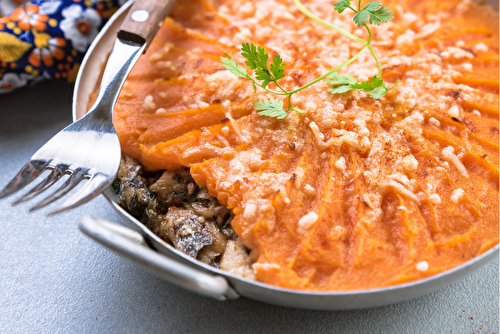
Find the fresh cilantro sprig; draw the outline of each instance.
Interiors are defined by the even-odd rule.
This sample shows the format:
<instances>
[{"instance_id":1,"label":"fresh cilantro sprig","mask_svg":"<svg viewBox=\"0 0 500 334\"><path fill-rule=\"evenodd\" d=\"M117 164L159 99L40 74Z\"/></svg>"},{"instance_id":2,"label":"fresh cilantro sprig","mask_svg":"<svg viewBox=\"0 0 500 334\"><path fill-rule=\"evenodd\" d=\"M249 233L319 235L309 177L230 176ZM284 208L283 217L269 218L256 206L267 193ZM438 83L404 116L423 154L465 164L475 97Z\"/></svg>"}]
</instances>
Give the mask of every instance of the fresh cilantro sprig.
<instances>
[{"instance_id":1,"label":"fresh cilantro sprig","mask_svg":"<svg viewBox=\"0 0 500 334\"><path fill-rule=\"evenodd\" d=\"M358 26L362 26L366 22L366 18L369 18L369 23L375 25L379 26L381 22L386 23L394 18L393 13L389 11L389 7L384 7L379 3L374 1L370 1L365 7L365 8L357 13L354 18L354 22L358 24Z\"/></svg>"},{"instance_id":2,"label":"fresh cilantro sprig","mask_svg":"<svg viewBox=\"0 0 500 334\"><path fill-rule=\"evenodd\" d=\"M243 42L241 55L246 59L245 63L250 69L254 71L255 79L247 73L246 69L236 63L232 57L226 53L227 58L222 57L223 66L236 76L251 80L256 91L256 86L278 95L284 95L288 96L288 105L287 110L283 108L283 101L273 99L254 102L254 105L259 115L274 117L278 119L284 119L290 110L302 113L306 112L298 108L292 108L291 103L291 95L295 92L290 92L284 89L277 81L285 77L284 72L285 65L282 59L279 55L273 57L271 64L268 66L270 56L263 47ZM271 82L276 84L280 91L276 91L272 90L267 87Z\"/></svg>"},{"instance_id":3,"label":"fresh cilantro sprig","mask_svg":"<svg viewBox=\"0 0 500 334\"><path fill-rule=\"evenodd\" d=\"M270 56L263 47L247 43L242 44L241 55L246 59L245 63L250 70L254 71L253 76L247 73L246 69L235 62L231 56L226 53L227 57L220 57L224 67L238 77L247 79L252 81L255 91L257 86L273 94L287 97L288 105L285 110L283 101L275 99L254 102L254 106L260 115L284 119L290 110L302 113L306 112L300 109L292 107L291 98L293 94L306 88L328 77L327 82L335 86L328 90L333 93L343 93L353 90L365 92L374 99L379 99L396 86L398 82L388 89L381 77L382 73L381 67L375 52L371 47L372 35L367 23L377 26L394 18L393 13L386 7L375 1L370 1L361 9L361 0L357 2L357 10L351 6L352 0L339 0L334 5L334 10L341 14L348 9L356 13L352 21L360 27L364 26L368 33L368 40L366 41L332 24L322 20L306 9L300 0L294 0L295 4L302 13L319 23L335 30L352 40L362 43L364 47L350 59L321 76L303 86L289 92L281 86L277 81L285 77L284 71L285 65L279 55L273 57L270 65L268 66ZM375 60L379 73L370 80L360 82L350 75L343 75L336 73L341 69L354 61L366 50L370 51ZM269 83L274 83L280 91L273 90L268 87Z\"/></svg>"},{"instance_id":4,"label":"fresh cilantro sprig","mask_svg":"<svg viewBox=\"0 0 500 334\"><path fill-rule=\"evenodd\" d=\"M258 112L259 115L266 116L274 117L278 119L282 119L286 117L287 113L283 108L283 101L278 100L274 99L269 99L271 100L258 101L254 102L255 108Z\"/></svg>"},{"instance_id":5,"label":"fresh cilantro sprig","mask_svg":"<svg viewBox=\"0 0 500 334\"><path fill-rule=\"evenodd\" d=\"M383 7L380 3L375 1L371 1L362 9L360 9L361 1L358 2L358 10L351 7L351 0L341 0L334 4L334 9L341 15L346 9L350 9L356 13L353 20L359 27L365 25L367 19L369 19L370 24L378 25L382 22L386 23L390 20L394 18L393 13L389 11L389 7Z\"/></svg>"},{"instance_id":6,"label":"fresh cilantro sprig","mask_svg":"<svg viewBox=\"0 0 500 334\"><path fill-rule=\"evenodd\" d=\"M374 76L370 81L362 82L358 82L356 78L354 78L350 75L343 75L336 73L330 75L327 81L329 83L336 86L327 90L333 93L343 93L347 92L351 90L357 90L365 92L374 99L378 99L384 96L387 92L395 87L399 82L399 81L391 87L387 88L384 82L380 77Z\"/></svg>"}]
</instances>

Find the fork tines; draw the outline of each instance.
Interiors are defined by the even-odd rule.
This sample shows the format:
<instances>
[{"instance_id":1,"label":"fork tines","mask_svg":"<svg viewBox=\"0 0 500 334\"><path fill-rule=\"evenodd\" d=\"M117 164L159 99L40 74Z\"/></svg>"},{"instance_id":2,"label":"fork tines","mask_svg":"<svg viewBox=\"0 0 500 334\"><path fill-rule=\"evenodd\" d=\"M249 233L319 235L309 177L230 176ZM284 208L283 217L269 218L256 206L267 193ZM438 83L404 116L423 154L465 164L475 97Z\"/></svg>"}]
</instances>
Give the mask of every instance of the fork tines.
<instances>
[{"instance_id":1,"label":"fork tines","mask_svg":"<svg viewBox=\"0 0 500 334\"><path fill-rule=\"evenodd\" d=\"M80 183L86 176L88 172L88 168L77 168L73 170L67 164L57 163L54 161L34 160L30 160L8 184L0 193L0 199L10 196L28 185L38 177L46 170L51 170L50 174L45 177L39 184L34 187L27 193L12 203L13 206L20 204L29 200L42 193L54 184L65 175L69 175L69 177L57 190L30 209L29 211L33 211L46 206L59 199L70 191ZM49 215L55 214L64 211L68 210L81 204L82 196L77 193L54 211L50 212ZM100 176L96 178L102 179Z\"/></svg>"}]
</instances>

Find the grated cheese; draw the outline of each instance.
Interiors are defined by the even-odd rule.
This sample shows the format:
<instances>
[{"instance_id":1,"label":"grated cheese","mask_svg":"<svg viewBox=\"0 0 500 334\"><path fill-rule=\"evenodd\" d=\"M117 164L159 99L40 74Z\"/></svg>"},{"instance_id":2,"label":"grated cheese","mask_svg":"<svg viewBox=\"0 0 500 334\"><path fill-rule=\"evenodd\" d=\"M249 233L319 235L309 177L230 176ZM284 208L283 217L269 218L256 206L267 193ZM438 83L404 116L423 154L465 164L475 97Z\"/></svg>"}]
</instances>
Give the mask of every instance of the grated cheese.
<instances>
[{"instance_id":1,"label":"grated cheese","mask_svg":"<svg viewBox=\"0 0 500 334\"><path fill-rule=\"evenodd\" d=\"M441 25L440 22L432 22L434 23L429 23L423 26L420 33L415 35L414 34L414 39L418 39L426 37L430 35L439 29Z\"/></svg>"},{"instance_id":2,"label":"grated cheese","mask_svg":"<svg viewBox=\"0 0 500 334\"><path fill-rule=\"evenodd\" d=\"M450 200L454 203L456 204L457 203L463 198L465 194L463 189L459 188L453 191L450 197Z\"/></svg>"},{"instance_id":3,"label":"grated cheese","mask_svg":"<svg viewBox=\"0 0 500 334\"><path fill-rule=\"evenodd\" d=\"M452 117L458 118L460 115L460 114L459 110L457 106L455 106L451 107L448 111L448 115Z\"/></svg>"},{"instance_id":4,"label":"grated cheese","mask_svg":"<svg viewBox=\"0 0 500 334\"><path fill-rule=\"evenodd\" d=\"M312 197L316 196L317 192L315 188L308 184L307 183L304 187L304 193L310 197Z\"/></svg>"},{"instance_id":5,"label":"grated cheese","mask_svg":"<svg viewBox=\"0 0 500 334\"><path fill-rule=\"evenodd\" d=\"M397 173L389 175L388 174L387 178L394 180L406 186L409 186L410 184L409 178L405 175L401 173Z\"/></svg>"},{"instance_id":6,"label":"grated cheese","mask_svg":"<svg viewBox=\"0 0 500 334\"><path fill-rule=\"evenodd\" d=\"M432 116L429 120L429 123L434 126L438 128L439 128L441 124L438 120L433 117Z\"/></svg>"},{"instance_id":7,"label":"grated cheese","mask_svg":"<svg viewBox=\"0 0 500 334\"><path fill-rule=\"evenodd\" d=\"M317 221L319 217L317 216L319 215L312 211L299 219L298 223L297 232L300 234L304 234L306 231L310 229L313 224Z\"/></svg>"},{"instance_id":8,"label":"grated cheese","mask_svg":"<svg viewBox=\"0 0 500 334\"><path fill-rule=\"evenodd\" d=\"M278 269L279 271L280 267L280 266L276 264L266 263L260 264L262 263L254 263L252 266L254 270L259 270L259 269L263 270Z\"/></svg>"},{"instance_id":9,"label":"grated cheese","mask_svg":"<svg viewBox=\"0 0 500 334\"><path fill-rule=\"evenodd\" d=\"M301 167L297 167L294 173L296 177L295 178L295 183L298 188L300 187L305 176L305 172L303 168Z\"/></svg>"},{"instance_id":10,"label":"grated cheese","mask_svg":"<svg viewBox=\"0 0 500 334\"><path fill-rule=\"evenodd\" d=\"M409 171L413 172L417 170L418 168L418 162L413 155L408 155L404 157L401 162L401 167L402 167L404 171Z\"/></svg>"},{"instance_id":11,"label":"grated cheese","mask_svg":"<svg viewBox=\"0 0 500 334\"><path fill-rule=\"evenodd\" d=\"M342 157L338 159L335 163L335 167L340 170L344 170L346 167L346 161L344 157Z\"/></svg>"},{"instance_id":12,"label":"grated cheese","mask_svg":"<svg viewBox=\"0 0 500 334\"><path fill-rule=\"evenodd\" d=\"M476 51L483 52L487 52L489 48L488 47L486 44L482 43L477 43L479 44L476 44L474 48L475 48Z\"/></svg>"},{"instance_id":13,"label":"grated cheese","mask_svg":"<svg viewBox=\"0 0 500 334\"><path fill-rule=\"evenodd\" d=\"M143 105L144 109L149 110L156 110L157 108L156 103L155 105L154 99L152 95L147 95L145 99Z\"/></svg>"},{"instance_id":14,"label":"grated cheese","mask_svg":"<svg viewBox=\"0 0 500 334\"><path fill-rule=\"evenodd\" d=\"M459 159L454 153L454 148L450 146L446 147L442 150L442 154L445 160L446 160L453 164L462 175L468 178L469 178L469 175L465 167Z\"/></svg>"},{"instance_id":15,"label":"grated cheese","mask_svg":"<svg viewBox=\"0 0 500 334\"><path fill-rule=\"evenodd\" d=\"M399 194L410 199L420 205L420 201L419 199L414 193L407 189L402 185L393 180L391 180L386 184Z\"/></svg>"},{"instance_id":16,"label":"grated cheese","mask_svg":"<svg viewBox=\"0 0 500 334\"><path fill-rule=\"evenodd\" d=\"M241 142L244 143L245 139L242 134L241 130L234 119L232 118L231 113L231 107L230 102L231 101L227 100L222 103L224 110L225 115L230 121L230 123L233 128L233 129Z\"/></svg>"},{"instance_id":17,"label":"grated cheese","mask_svg":"<svg viewBox=\"0 0 500 334\"><path fill-rule=\"evenodd\" d=\"M431 203L435 205L441 204L441 199L439 195L435 193L434 193L430 195L429 195L428 199L430 203Z\"/></svg>"},{"instance_id":18,"label":"grated cheese","mask_svg":"<svg viewBox=\"0 0 500 334\"><path fill-rule=\"evenodd\" d=\"M218 155L221 155L226 150L212 145L208 143L206 143L202 146L198 147L193 147L185 150L182 155L183 158L188 159L192 158L192 156L201 155L205 156L203 157L205 158L209 158L214 157Z\"/></svg>"},{"instance_id":19,"label":"grated cheese","mask_svg":"<svg viewBox=\"0 0 500 334\"><path fill-rule=\"evenodd\" d=\"M464 63L463 62L462 67L465 71L472 72L473 68L473 65L469 63Z\"/></svg>"},{"instance_id":20,"label":"grated cheese","mask_svg":"<svg viewBox=\"0 0 500 334\"><path fill-rule=\"evenodd\" d=\"M318 142L324 145L325 144L321 142L324 140L324 136L320 131L316 123L314 122L310 122L309 125L315 137Z\"/></svg>"},{"instance_id":21,"label":"grated cheese","mask_svg":"<svg viewBox=\"0 0 500 334\"><path fill-rule=\"evenodd\" d=\"M407 208L404 206L398 206L398 209L403 210L401 211L409 212Z\"/></svg>"},{"instance_id":22,"label":"grated cheese","mask_svg":"<svg viewBox=\"0 0 500 334\"><path fill-rule=\"evenodd\" d=\"M257 207L255 204L251 203L247 203L243 213L243 217L248 220L252 220L256 217Z\"/></svg>"},{"instance_id":23,"label":"grated cheese","mask_svg":"<svg viewBox=\"0 0 500 334\"><path fill-rule=\"evenodd\" d=\"M416 264L416 270L420 272L424 272L428 271L429 267L429 265L427 261L422 261Z\"/></svg>"}]
</instances>

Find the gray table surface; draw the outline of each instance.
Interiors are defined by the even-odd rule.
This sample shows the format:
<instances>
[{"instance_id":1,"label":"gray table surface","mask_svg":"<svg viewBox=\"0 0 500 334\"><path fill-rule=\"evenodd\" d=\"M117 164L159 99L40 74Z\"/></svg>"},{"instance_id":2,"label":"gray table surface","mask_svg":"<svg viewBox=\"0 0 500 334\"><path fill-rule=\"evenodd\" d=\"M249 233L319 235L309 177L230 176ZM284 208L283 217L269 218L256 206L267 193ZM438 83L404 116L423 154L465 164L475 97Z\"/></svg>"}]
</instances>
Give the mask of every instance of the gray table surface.
<instances>
[{"instance_id":1,"label":"gray table surface","mask_svg":"<svg viewBox=\"0 0 500 334\"><path fill-rule=\"evenodd\" d=\"M33 203L24 204L14 208L9 205L18 196L0 201L0 225L2 229L0 236L0 333L144 333L256 333L499 333L499 262L497 258L467 278L429 295L391 306L353 311L307 311L280 307L242 298L233 301L219 302L181 289L160 279L95 243L80 233L77 227L78 218L88 214L117 222L121 221L101 197L75 210L50 218L45 217L46 210L28 215L27 210ZM5 95L0 95L0 187L4 186L35 151L47 140L71 121L70 111L72 86L61 82L46 82Z\"/></svg>"}]
</instances>

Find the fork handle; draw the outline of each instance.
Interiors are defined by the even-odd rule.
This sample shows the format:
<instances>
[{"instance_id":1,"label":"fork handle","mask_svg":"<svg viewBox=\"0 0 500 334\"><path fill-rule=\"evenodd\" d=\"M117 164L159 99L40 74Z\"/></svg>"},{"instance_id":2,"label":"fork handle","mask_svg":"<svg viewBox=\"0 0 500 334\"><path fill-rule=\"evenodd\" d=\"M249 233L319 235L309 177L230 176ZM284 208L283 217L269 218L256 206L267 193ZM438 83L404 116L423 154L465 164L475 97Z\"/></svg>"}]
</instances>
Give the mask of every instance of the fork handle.
<instances>
[{"instance_id":1,"label":"fork handle","mask_svg":"<svg viewBox=\"0 0 500 334\"><path fill-rule=\"evenodd\" d=\"M118 33L118 38L122 40L142 45L150 43L166 17L170 12L176 0L136 0L129 11Z\"/></svg>"}]
</instances>

